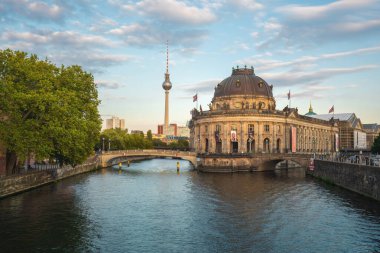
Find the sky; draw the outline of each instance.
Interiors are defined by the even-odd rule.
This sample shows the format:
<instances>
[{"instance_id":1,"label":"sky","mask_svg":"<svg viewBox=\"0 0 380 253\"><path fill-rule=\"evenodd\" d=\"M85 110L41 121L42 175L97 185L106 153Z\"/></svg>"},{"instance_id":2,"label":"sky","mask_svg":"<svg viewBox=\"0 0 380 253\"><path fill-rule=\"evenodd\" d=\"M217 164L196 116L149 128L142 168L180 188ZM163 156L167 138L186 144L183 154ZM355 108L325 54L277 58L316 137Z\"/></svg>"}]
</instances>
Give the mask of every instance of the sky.
<instances>
[{"instance_id":1,"label":"sky","mask_svg":"<svg viewBox=\"0 0 380 253\"><path fill-rule=\"evenodd\" d=\"M205 109L212 99L215 86L230 75L232 67L254 66L256 74L274 86L273 91L277 104L277 109L282 109L288 104L287 93L291 91L291 106L298 108L301 114L307 113L310 101L316 114L326 114L333 105L336 113L354 112L365 123L380 123L380 0L301 1L279 0L201 0L197 1L161 0L124 1L120 0L53 0L49 1L21 0L0 0L0 49L10 48L36 54L42 59L46 58L58 65L79 65L93 74L97 85L101 102L99 110L103 119L117 116L124 119L129 130L157 131L157 125L164 122L164 92L162 85L166 68L166 40L169 45L169 72L173 86L170 92L170 122L185 125L190 118L190 110L196 106L191 97L197 92L200 105Z\"/></svg>"}]
</instances>

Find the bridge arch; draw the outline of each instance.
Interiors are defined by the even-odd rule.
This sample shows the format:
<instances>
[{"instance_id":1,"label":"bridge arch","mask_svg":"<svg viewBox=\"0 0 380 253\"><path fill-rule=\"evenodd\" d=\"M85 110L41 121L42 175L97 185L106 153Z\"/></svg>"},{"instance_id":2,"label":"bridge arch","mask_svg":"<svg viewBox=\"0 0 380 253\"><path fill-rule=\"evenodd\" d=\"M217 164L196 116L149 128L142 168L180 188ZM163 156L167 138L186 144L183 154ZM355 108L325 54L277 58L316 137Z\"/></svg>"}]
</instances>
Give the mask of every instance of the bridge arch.
<instances>
[{"instance_id":1,"label":"bridge arch","mask_svg":"<svg viewBox=\"0 0 380 253\"><path fill-rule=\"evenodd\" d=\"M257 169L260 171L271 170L273 170L273 168L277 168L277 167L280 163L285 162L287 163L287 166L283 168L293 167L297 167L295 168L301 167L305 167L299 161L292 159L283 158L281 159L277 159L262 161L264 162L260 163Z\"/></svg>"},{"instance_id":2,"label":"bridge arch","mask_svg":"<svg viewBox=\"0 0 380 253\"><path fill-rule=\"evenodd\" d=\"M102 166L103 168L112 166L124 161L131 160L151 159L158 158L165 158L170 157L170 158L186 160L190 162L196 169L197 163L196 154L193 152L182 151L168 150L125 150L123 151L114 151L105 153L101 155Z\"/></svg>"}]
</instances>

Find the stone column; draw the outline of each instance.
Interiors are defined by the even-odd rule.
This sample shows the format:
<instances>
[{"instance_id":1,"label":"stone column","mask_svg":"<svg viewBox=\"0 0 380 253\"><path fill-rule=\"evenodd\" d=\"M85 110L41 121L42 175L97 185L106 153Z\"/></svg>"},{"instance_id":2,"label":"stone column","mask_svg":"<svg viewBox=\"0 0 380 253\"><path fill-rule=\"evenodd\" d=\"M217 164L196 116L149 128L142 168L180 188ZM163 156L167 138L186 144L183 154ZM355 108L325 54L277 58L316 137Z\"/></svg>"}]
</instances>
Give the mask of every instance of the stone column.
<instances>
[{"instance_id":1,"label":"stone column","mask_svg":"<svg viewBox=\"0 0 380 253\"><path fill-rule=\"evenodd\" d=\"M225 144L226 150L225 148L225 153L230 153L231 150L230 145L231 147L230 132L230 128L229 124L225 124L224 127L226 129L224 129L226 137L226 142L225 140L226 146Z\"/></svg>"},{"instance_id":2,"label":"stone column","mask_svg":"<svg viewBox=\"0 0 380 253\"><path fill-rule=\"evenodd\" d=\"M257 130L258 134L257 145L257 150L260 154L261 153L263 149L262 136L261 137L262 133L262 122L258 122L258 126Z\"/></svg>"},{"instance_id":3,"label":"stone column","mask_svg":"<svg viewBox=\"0 0 380 253\"><path fill-rule=\"evenodd\" d=\"M240 124L240 139L239 143L240 141L239 148L239 153L246 153L246 145L244 145L245 141L245 136L244 125L241 121Z\"/></svg>"},{"instance_id":4,"label":"stone column","mask_svg":"<svg viewBox=\"0 0 380 253\"><path fill-rule=\"evenodd\" d=\"M216 144L215 139L215 129L214 124L210 124L209 127L209 153L215 153Z\"/></svg>"}]
</instances>

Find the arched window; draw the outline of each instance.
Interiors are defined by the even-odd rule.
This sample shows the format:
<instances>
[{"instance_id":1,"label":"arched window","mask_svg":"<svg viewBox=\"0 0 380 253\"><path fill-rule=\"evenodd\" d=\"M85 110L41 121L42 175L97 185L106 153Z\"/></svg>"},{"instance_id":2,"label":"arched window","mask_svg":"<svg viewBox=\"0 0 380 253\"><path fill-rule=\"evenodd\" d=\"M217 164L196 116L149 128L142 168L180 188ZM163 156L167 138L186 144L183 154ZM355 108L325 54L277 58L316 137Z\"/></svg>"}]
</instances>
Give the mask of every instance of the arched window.
<instances>
[{"instance_id":1,"label":"arched window","mask_svg":"<svg viewBox=\"0 0 380 253\"><path fill-rule=\"evenodd\" d=\"M265 153L269 153L270 151L270 147L269 149L270 145L270 142L268 138L265 138L263 142L263 150Z\"/></svg>"},{"instance_id":2,"label":"arched window","mask_svg":"<svg viewBox=\"0 0 380 253\"><path fill-rule=\"evenodd\" d=\"M280 153L281 139L279 138L278 137L276 145L276 149L277 153Z\"/></svg>"}]
</instances>

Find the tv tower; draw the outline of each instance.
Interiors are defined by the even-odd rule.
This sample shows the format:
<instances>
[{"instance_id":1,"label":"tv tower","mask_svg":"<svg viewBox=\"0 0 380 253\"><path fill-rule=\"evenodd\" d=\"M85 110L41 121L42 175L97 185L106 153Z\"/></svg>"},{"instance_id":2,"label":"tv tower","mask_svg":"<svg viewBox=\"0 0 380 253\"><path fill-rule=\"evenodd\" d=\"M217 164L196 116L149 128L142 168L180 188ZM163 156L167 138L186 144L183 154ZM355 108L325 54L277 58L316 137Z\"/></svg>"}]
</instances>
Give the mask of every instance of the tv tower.
<instances>
[{"instance_id":1,"label":"tv tower","mask_svg":"<svg viewBox=\"0 0 380 253\"><path fill-rule=\"evenodd\" d=\"M169 91L172 87L172 84L170 80L169 67L168 69L169 61L169 57L168 44L168 40L166 44L167 48L167 52L166 57L167 55L166 63L166 67L165 80L162 85L162 86L165 91L165 110L164 129L164 134L166 134L169 128Z\"/></svg>"}]
</instances>

